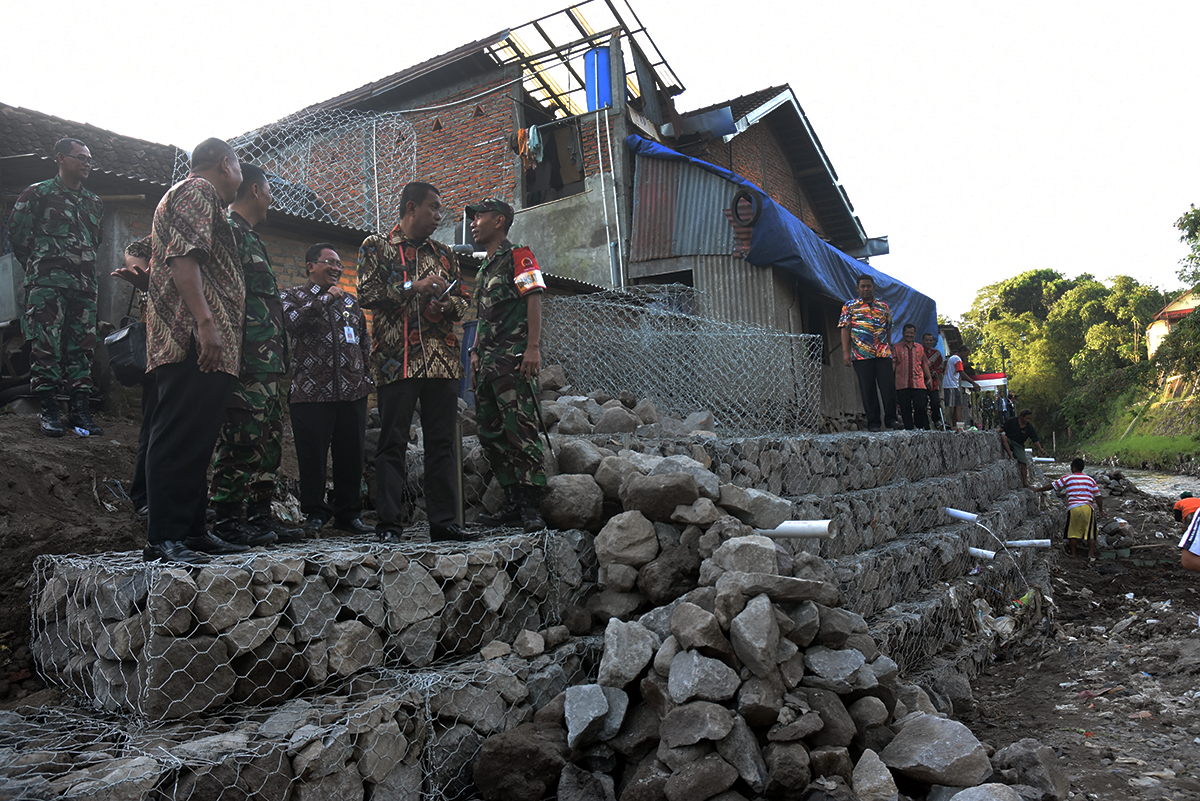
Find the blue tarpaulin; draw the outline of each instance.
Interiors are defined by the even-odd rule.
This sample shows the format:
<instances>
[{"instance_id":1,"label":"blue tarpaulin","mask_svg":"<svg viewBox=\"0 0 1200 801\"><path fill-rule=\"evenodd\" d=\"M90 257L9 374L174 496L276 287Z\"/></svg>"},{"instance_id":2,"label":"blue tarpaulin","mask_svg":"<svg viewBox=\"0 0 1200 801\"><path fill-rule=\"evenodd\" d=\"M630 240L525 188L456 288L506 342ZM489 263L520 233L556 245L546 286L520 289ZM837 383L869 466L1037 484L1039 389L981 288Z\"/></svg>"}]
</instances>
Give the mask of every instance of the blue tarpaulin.
<instances>
[{"instance_id":1,"label":"blue tarpaulin","mask_svg":"<svg viewBox=\"0 0 1200 801\"><path fill-rule=\"evenodd\" d=\"M777 267L799 277L807 289L841 302L857 297L856 278L863 274L873 276L876 286L876 296L888 303L895 321L893 338L897 341L901 338L903 324L911 322L917 326L918 340L926 332L937 334L936 305L932 299L892 277L843 253L822 240L805 224L773 200L757 186L733 172L684 155L637 135L626 137L626 145L637 155L657 159L687 161L761 197L762 212L752 229L751 244L746 260L757 267Z\"/></svg>"}]
</instances>

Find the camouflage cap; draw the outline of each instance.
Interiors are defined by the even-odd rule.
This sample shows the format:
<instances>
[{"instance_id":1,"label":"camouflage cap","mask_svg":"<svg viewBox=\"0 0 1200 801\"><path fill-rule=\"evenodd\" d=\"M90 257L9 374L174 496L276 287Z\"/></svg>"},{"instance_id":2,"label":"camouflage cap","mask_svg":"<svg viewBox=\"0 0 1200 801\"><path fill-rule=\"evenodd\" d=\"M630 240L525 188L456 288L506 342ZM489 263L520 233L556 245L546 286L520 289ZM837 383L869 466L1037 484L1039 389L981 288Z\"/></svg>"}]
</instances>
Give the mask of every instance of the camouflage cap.
<instances>
[{"instance_id":1,"label":"camouflage cap","mask_svg":"<svg viewBox=\"0 0 1200 801\"><path fill-rule=\"evenodd\" d=\"M508 203L502 200L493 197L476 204L466 206L466 214L468 219L472 219L478 214L488 212L498 212L506 216L510 223L514 218L514 211L512 206Z\"/></svg>"}]
</instances>

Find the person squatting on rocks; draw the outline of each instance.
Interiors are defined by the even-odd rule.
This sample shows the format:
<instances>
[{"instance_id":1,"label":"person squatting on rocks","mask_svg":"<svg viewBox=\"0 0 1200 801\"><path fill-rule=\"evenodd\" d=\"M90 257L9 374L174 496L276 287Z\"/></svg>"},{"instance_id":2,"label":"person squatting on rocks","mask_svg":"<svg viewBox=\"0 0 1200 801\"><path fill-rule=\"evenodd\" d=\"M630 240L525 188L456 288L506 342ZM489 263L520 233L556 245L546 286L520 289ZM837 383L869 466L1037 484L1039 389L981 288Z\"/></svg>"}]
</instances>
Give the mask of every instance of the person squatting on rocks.
<instances>
[{"instance_id":1,"label":"person squatting on rocks","mask_svg":"<svg viewBox=\"0 0 1200 801\"><path fill-rule=\"evenodd\" d=\"M880 398L882 402L883 426L900 429L901 425L896 419L895 379L892 358L891 334L893 321L888 303L875 297L875 284L872 277L864 274L857 278L858 298L845 302L839 318L844 365L855 369L869 431L880 431Z\"/></svg>"},{"instance_id":2,"label":"person squatting on rocks","mask_svg":"<svg viewBox=\"0 0 1200 801\"><path fill-rule=\"evenodd\" d=\"M1017 460L1022 481L1023 487L1029 487L1028 474L1028 467L1030 459L1024 443L1031 441L1044 456L1049 456L1040 442L1040 438L1031 422L1032 416L1032 409L1023 409L1018 416L1005 422L1001 429L1001 442L1008 455Z\"/></svg>"},{"instance_id":3,"label":"person squatting on rocks","mask_svg":"<svg viewBox=\"0 0 1200 801\"><path fill-rule=\"evenodd\" d=\"M965 372L964 359L970 352L968 346L960 345L946 362L946 368L942 382L944 404L950 412L949 426L953 428L963 421L963 399L961 387L961 382L965 381L979 390L979 385Z\"/></svg>"},{"instance_id":4,"label":"person squatting on rocks","mask_svg":"<svg viewBox=\"0 0 1200 801\"><path fill-rule=\"evenodd\" d=\"M1178 546L1181 550L1181 566L1187 570L1200 572L1200 515L1192 514L1190 523L1186 528Z\"/></svg>"},{"instance_id":5,"label":"person squatting on rocks","mask_svg":"<svg viewBox=\"0 0 1200 801\"><path fill-rule=\"evenodd\" d=\"M300 532L276 525L270 507L282 455L283 403L278 379L286 371L282 301L265 245L253 228L265 221L272 198L269 179L258 166L243 164L243 178L228 213L245 285L245 308L240 372L225 401L225 416L216 449L211 490L211 502L216 515L211 536L204 549L211 553L241 552L255 546L296 539Z\"/></svg>"},{"instance_id":6,"label":"person squatting on rocks","mask_svg":"<svg viewBox=\"0 0 1200 801\"><path fill-rule=\"evenodd\" d=\"M211 547L205 521L207 498L206 472L225 416L226 399L241 367L242 330L245 318L245 282L234 233L223 207L233 201L242 182L241 166L232 148L222 140L209 138L196 147L191 156L191 175L169 189L156 208L153 221L147 325L147 369L155 371L158 400L152 417L146 460L148 515L146 561L160 559L196 563L208 562L208 557L194 549Z\"/></svg>"},{"instance_id":7,"label":"person squatting on rocks","mask_svg":"<svg viewBox=\"0 0 1200 801\"><path fill-rule=\"evenodd\" d=\"M1173 505L1173 512L1176 522L1182 522L1186 524L1200 507L1200 498L1196 498L1189 492L1182 492L1179 500Z\"/></svg>"},{"instance_id":8,"label":"person squatting on rocks","mask_svg":"<svg viewBox=\"0 0 1200 801\"><path fill-rule=\"evenodd\" d=\"M935 333L925 333L922 338L922 345L925 350L930 378L926 385L929 410L929 416L930 428L935 429L944 426L940 405L941 385L942 376L945 370L945 361L943 356L937 348Z\"/></svg>"},{"instance_id":9,"label":"person squatting on rocks","mask_svg":"<svg viewBox=\"0 0 1200 801\"><path fill-rule=\"evenodd\" d=\"M431 238L441 219L440 191L426 182L412 182L405 186L400 196L401 219L389 235L371 235L360 246L358 266L358 299L364 309L372 310L373 363L382 428L376 456L378 534L382 542L402 542L403 497L406 481L405 457L414 410L419 400L424 441L425 499L431 541L463 541L471 538L457 523L459 505L453 451L459 382L463 376L459 341L453 323L462 319L468 302L456 257L448 246Z\"/></svg>"},{"instance_id":10,"label":"person squatting on rocks","mask_svg":"<svg viewBox=\"0 0 1200 801\"><path fill-rule=\"evenodd\" d=\"M25 266L25 312L22 319L23 334L31 346L31 391L41 398L41 430L48 437L61 437L64 433L58 396L60 390L69 396L69 425L95 435L104 432L92 419L88 403L92 388L91 365L96 343L98 281L95 268L96 252L101 242L102 200L81 185L90 174L92 161L89 149L79 140L66 137L53 146L59 174L49 180L27 187L17 199L10 218L10 236L15 257Z\"/></svg>"},{"instance_id":11,"label":"person squatting on rocks","mask_svg":"<svg viewBox=\"0 0 1200 801\"><path fill-rule=\"evenodd\" d=\"M289 406L298 465L301 509L305 515L304 532L314 536L332 519L334 528L353 534L368 534L374 531L360 520L362 494L360 490L364 460L368 395L373 386L368 369L371 347L366 318L355 297L337 287L343 268L341 259L330 243L318 243L308 248L305 257L308 283L283 292L284 324L292 344L293 376L289 392ZM331 450L334 491L332 508L326 501L326 473Z\"/></svg>"},{"instance_id":12,"label":"person squatting on rocks","mask_svg":"<svg viewBox=\"0 0 1200 801\"><path fill-rule=\"evenodd\" d=\"M475 290L478 325L475 343L470 352L472 383L476 398L478 437L494 474L507 498L506 507L496 514L482 514L478 521L485 525L522 524L527 532L542 530L546 525L538 510L541 494L547 484L538 425L538 401L533 387L540 370L541 299L546 284L530 248L512 244L507 237L515 212L507 202L492 198L466 208L476 244L486 250L488 256L479 269Z\"/></svg>"},{"instance_id":13,"label":"person squatting on rocks","mask_svg":"<svg viewBox=\"0 0 1200 801\"><path fill-rule=\"evenodd\" d=\"M896 387L904 428L908 430L919 429L928 429L929 425L924 404L927 397L927 387L932 383L932 379L924 347L915 341L915 324L907 323L902 328L902 340L893 347Z\"/></svg>"},{"instance_id":14,"label":"person squatting on rocks","mask_svg":"<svg viewBox=\"0 0 1200 801\"><path fill-rule=\"evenodd\" d=\"M1099 488L1094 479L1083 472L1085 461L1077 456L1071 463L1071 473L1044 486L1031 488L1038 492L1065 490L1067 494L1068 514L1064 534L1070 543L1070 555L1077 556L1077 543L1082 539L1088 543L1090 560L1096 557L1096 545L1099 515L1102 511L1103 502ZM1024 417L1027 410L1024 410L1019 417Z\"/></svg>"}]
</instances>

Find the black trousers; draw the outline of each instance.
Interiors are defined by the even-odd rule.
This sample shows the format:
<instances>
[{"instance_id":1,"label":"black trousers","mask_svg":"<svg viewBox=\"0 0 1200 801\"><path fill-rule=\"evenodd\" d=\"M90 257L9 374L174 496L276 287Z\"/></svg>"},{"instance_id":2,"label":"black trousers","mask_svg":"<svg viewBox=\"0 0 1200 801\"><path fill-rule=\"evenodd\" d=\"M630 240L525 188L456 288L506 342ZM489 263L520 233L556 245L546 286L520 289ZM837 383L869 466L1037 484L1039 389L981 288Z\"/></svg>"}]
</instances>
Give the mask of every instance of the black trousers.
<instances>
[{"instance_id":1,"label":"black trousers","mask_svg":"<svg viewBox=\"0 0 1200 801\"><path fill-rule=\"evenodd\" d=\"M940 389L934 390L927 390L929 409L929 418L932 425L941 425L943 421L941 410L941 399L942 394Z\"/></svg>"},{"instance_id":2,"label":"black trousers","mask_svg":"<svg viewBox=\"0 0 1200 801\"><path fill-rule=\"evenodd\" d=\"M225 419L226 399L236 378L228 373L199 371L196 351L194 340L184 362L160 366L155 370L158 398L151 420L146 459L146 480L149 509L147 538L151 544L167 541L181 541L204 534L207 499L207 472L221 426Z\"/></svg>"},{"instance_id":3,"label":"black trousers","mask_svg":"<svg viewBox=\"0 0 1200 801\"><path fill-rule=\"evenodd\" d=\"M142 394L141 401L142 417L138 441L138 448L135 460L135 470L129 495L136 511L147 505L146 458L150 433L150 422L158 400L156 379L154 373L146 373L142 380Z\"/></svg>"},{"instance_id":4,"label":"black trousers","mask_svg":"<svg viewBox=\"0 0 1200 801\"><path fill-rule=\"evenodd\" d=\"M361 483L363 474L368 397L353 401L291 403L289 407L298 463L301 509L308 516L316 515L327 521L333 517L343 521L359 517L361 510ZM334 490L332 508L326 501L326 482L328 458L331 452Z\"/></svg>"},{"instance_id":5,"label":"black trousers","mask_svg":"<svg viewBox=\"0 0 1200 801\"><path fill-rule=\"evenodd\" d=\"M882 400L883 425L891 426L896 421L896 401L893 362L891 358L873 358L852 360L858 381L863 405L869 427L880 427L880 396Z\"/></svg>"},{"instance_id":6,"label":"black trousers","mask_svg":"<svg viewBox=\"0 0 1200 801\"><path fill-rule=\"evenodd\" d=\"M405 463L409 432L417 402L420 401L424 448L424 489L426 513L431 526L447 526L457 522L459 503L453 450L459 381L455 379L416 378L400 380L378 387L378 403L381 421L381 431L375 462L376 471L378 528L401 527L403 513L402 504L407 478Z\"/></svg>"},{"instance_id":7,"label":"black trousers","mask_svg":"<svg viewBox=\"0 0 1200 801\"><path fill-rule=\"evenodd\" d=\"M928 395L927 390L920 388L911 388L909 389L897 389L897 393L902 420L906 429L928 429L928 422L925 405Z\"/></svg>"}]
</instances>

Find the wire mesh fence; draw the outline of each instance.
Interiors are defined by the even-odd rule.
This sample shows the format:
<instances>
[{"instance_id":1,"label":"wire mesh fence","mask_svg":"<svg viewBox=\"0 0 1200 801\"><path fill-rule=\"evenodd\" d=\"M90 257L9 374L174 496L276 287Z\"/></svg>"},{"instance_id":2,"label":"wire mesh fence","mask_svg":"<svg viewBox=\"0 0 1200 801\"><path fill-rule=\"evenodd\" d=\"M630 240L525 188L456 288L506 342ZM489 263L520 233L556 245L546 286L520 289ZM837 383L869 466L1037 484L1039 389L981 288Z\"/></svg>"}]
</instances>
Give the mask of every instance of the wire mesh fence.
<instances>
[{"instance_id":1,"label":"wire mesh fence","mask_svg":"<svg viewBox=\"0 0 1200 801\"><path fill-rule=\"evenodd\" d=\"M544 363L563 365L573 391L583 395L600 390L614 396L624 390L651 399L660 413L682 416L707 409L713 413L719 437L814 433L820 424L821 341L819 336L791 334L773 329L732 323L704 316L703 292L680 285L644 285L580 296L547 298L544 319Z\"/></svg>"},{"instance_id":2,"label":"wire mesh fence","mask_svg":"<svg viewBox=\"0 0 1200 801\"><path fill-rule=\"evenodd\" d=\"M515 535L479 542L464 550L451 544L388 546L335 540L310 541L303 547L221 558L198 570L143 562L138 552L87 557L42 555L35 564L31 650L45 680L106 711L132 713L149 720L181 719L229 704L249 706L281 702L306 690L379 666L422 668L462 658L494 639L510 641L524 629L535 631L557 624L561 611L580 600L595 569L589 566L590 542L579 532L547 532L540 535Z\"/></svg>"},{"instance_id":3,"label":"wire mesh fence","mask_svg":"<svg viewBox=\"0 0 1200 801\"><path fill-rule=\"evenodd\" d=\"M49 708L34 714L0 713L0 794L7 799L83 798L134 798L281 801L285 799L384 798L442 801L476 797L471 770L484 738L530 720L535 709L569 686L594 680L602 643L596 638L579 638L531 661L516 657L457 662L422 670L372 669L271 708L238 707L200 720L150 724L126 717Z\"/></svg>"},{"instance_id":4,"label":"wire mesh fence","mask_svg":"<svg viewBox=\"0 0 1200 801\"><path fill-rule=\"evenodd\" d=\"M346 110L319 110L297 114L230 140L240 159L263 168L271 177L274 209L283 213L364 230L380 231L383 224L400 218L399 197L404 185L415 178L418 149L415 131L402 113ZM189 172L188 154L177 150L173 181L182 180Z\"/></svg>"}]
</instances>

